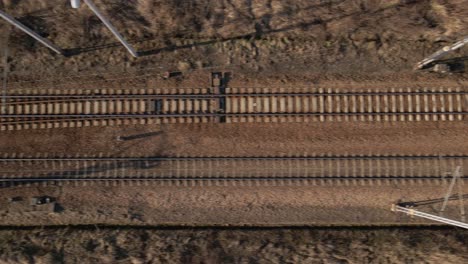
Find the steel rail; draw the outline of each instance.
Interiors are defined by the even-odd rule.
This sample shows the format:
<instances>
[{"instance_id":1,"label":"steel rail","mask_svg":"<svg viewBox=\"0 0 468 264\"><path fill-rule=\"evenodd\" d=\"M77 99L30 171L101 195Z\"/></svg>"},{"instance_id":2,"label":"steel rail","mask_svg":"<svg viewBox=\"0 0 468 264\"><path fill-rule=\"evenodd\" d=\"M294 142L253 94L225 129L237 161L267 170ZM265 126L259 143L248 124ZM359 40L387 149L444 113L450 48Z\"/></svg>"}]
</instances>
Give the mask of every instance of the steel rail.
<instances>
[{"instance_id":1,"label":"steel rail","mask_svg":"<svg viewBox=\"0 0 468 264\"><path fill-rule=\"evenodd\" d=\"M106 174L97 177L95 173L101 173L99 166L106 166L110 164L130 165L148 162L156 162L152 165L171 166L174 170L174 162L189 161L199 161L201 168L205 167L203 162L212 162L209 164L233 165L237 162L251 162L247 164L262 164L257 162L283 162L279 169L288 168L288 161L319 161L326 160L334 162L363 161L398 161L409 160L432 162L444 161L449 162L466 163L468 155L459 154L433 155L365 155L336 156L338 155L291 157L266 157L262 156L240 157L107 157L76 157L64 156L48 157L44 155L36 157L25 157L20 154L4 154L0 161L4 168L0 182L7 183L13 183L75 181L148 181L171 182L190 181L194 182L221 181L231 182L238 181L287 182L314 181L346 181L351 182L356 181L366 181L371 183L377 180L389 181L402 180L425 181L435 180L440 181L445 179L440 175L434 175L423 173L415 174L411 171L402 175L390 175L387 170L385 174L375 173L370 175L358 176L351 174L326 176L327 173L319 175L309 175L299 176L280 171L273 177L269 174L259 176L255 170L242 176L237 175L227 176L220 176L216 173L211 177L202 172L199 177L190 174L197 173L193 169L178 171L178 169L166 176L169 171L165 172L159 171L155 174L151 175L147 173L141 174L138 167L128 167L131 171L121 171L121 176ZM36 166L42 164L47 167L55 168L55 162L69 166L76 166L73 164L87 164L92 169L68 169L61 166L59 171L24 170L24 165ZM23 169L19 176L16 170L13 170L7 166L19 166ZM118 171L125 167L116 166L111 170ZM468 175L460 177L463 181L468 180ZM228 164L222 162L233 162ZM223 172L225 168L220 168Z\"/></svg>"},{"instance_id":2,"label":"steel rail","mask_svg":"<svg viewBox=\"0 0 468 264\"><path fill-rule=\"evenodd\" d=\"M256 156L248 157L139 157L135 158L129 157L69 157L60 158L38 157L33 158L29 157L1 157L0 162L4 162L13 161L17 162L19 161L23 162L42 161L195 161L204 161L209 160L213 161L220 160L240 160L244 161L259 160L276 161L281 160L285 161L290 160L354 160L352 159L369 160L402 159L468 159L468 155L392 155L380 155L376 156L368 155L355 155L351 156L319 156L297 157L260 157Z\"/></svg>"},{"instance_id":3,"label":"steel rail","mask_svg":"<svg viewBox=\"0 0 468 264\"><path fill-rule=\"evenodd\" d=\"M176 114L148 114L144 113L126 114L1 114L0 118L65 118L69 117L78 118L87 118L91 117L100 118L150 118L173 117L220 117L224 116L229 117L239 117L262 116L343 116L364 115L368 116L391 115L446 115L450 114L459 115L464 115L468 114L468 111L459 111L461 112L454 111L432 112L422 112L417 112L341 112L337 113L323 112L324 113L315 112L275 113L267 113L263 112L251 113L198 113ZM59 119L50 121L60 121ZM44 119L39 121L45 121Z\"/></svg>"},{"instance_id":4,"label":"steel rail","mask_svg":"<svg viewBox=\"0 0 468 264\"><path fill-rule=\"evenodd\" d=\"M393 96L414 95L468 95L468 92L457 92L453 93L447 92L440 92L436 93L267 93L245 94L190 94L168 95L154 95L150 94L146 95L71 95L49 96L44 95L40 96L32 96L12 95L3 97L6 100L10 100L10 102L6 102L6 105L12 105L46 103L71 102L91 101L124 100L140 100L163 99L213 99L228 98L251 97L287 97L291 96L308 97L314 97L321 96L325 97L342 96L382 96L389 95ZM35 99L33 100L23 101L26 99ZM37 100L39 99L48 99L46 100Z\"/></svg>"},{"instance_id":5,"label":"steel rail","mask_svg":"<svg viewBox=\"0 0 468 264\"><path fill-rule=\"evenodd\" d=\"M4 126L9 125L29 124L30 125L34 124L38 125L42 123L53 122L97 121L121 120L130 119L160 118L195 117L204 117L208 118L223 117L288 117L321 116L325 117L330 116L397 116L426 115L432 116L451 115L466 115L468 112L407 112L403 113L395 112L378 112L374 113L360 112L354 112L352 113L236 113L225 114L223 113L195 114L165 114L153 115L144 114L104 116L102 115L77 115L73 116L67 115L39 115L19 116L0 115L0 118L18 118L15 120L0 120L0 125Z\"/></svg>"},{"instance_id":6,"label":"steel rail","mask_svg":"<svg viewBox=\"0 0 468 264\"><path fill-rule=\"evenodd\" d=\"M81 178L75 177L66 178L64 177L46 177L42 178L34 177L29 178L25 177L21 178L0 178L0 182L22 182L45 181L146 181L144 180L153 181L185 181L183 180L192 181L243 181L247 180L252 181L282 181L280 180L289 181L294 180L298 181L309 180L338 180L342 181L365 180L441 180L441 177L433 176L422 177L410 176L400 176L390 177L392 176L360 177L353 176L351 177L335 177L337 176L327 177L320 176L306 177L295 176L289 177L257 177L259 176L251 177L143 177L139 176L135 177L128 176L120 177L79 177ZM460 179L467 180L468 176L464 176Z\"/></svg>"},{"instance_id":7,"label":"steel rail","mask_svg":"<svg viewBox=\"0 0 468 264\"><path fill-rule=\"evenodd\" d=\"M255 93L236 93L214 94L145 94L141 95L137 94L123 94L119 95L113 94L98 94L60 95L7 95L6 99L14 99L58 98L68 99L73 98L82 99L102 99L100 98L111 99L119 98L126 99L132 99L165 98L169 99L188 98L209 98L232 97L244 97L248 96L251 97L274 96L375 96L396 95L394 96L403 95L468 95L468 91L459 91L447 92L429 91L423 92L417 91L419 92L336 92L326 92L318 93L320 92L304 93L263 93L259 92Z\"/></svg>"}]
</instances>

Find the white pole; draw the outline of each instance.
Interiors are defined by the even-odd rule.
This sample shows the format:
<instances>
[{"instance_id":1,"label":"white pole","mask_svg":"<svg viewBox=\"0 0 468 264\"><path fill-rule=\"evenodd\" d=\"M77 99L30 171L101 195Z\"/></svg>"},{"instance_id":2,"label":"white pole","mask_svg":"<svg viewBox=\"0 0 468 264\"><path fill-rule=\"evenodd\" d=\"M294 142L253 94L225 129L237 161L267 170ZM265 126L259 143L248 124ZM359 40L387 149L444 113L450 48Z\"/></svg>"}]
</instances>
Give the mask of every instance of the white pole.
<instances>
[{"instance_id":1,"label":"white pole","mask_svg":"<svg viewBox=\"0 0 468 264\"><path fill-rule=\"evenodd\" d=\"M4 50L3 59L3 78L2 97L1 104L2 102L1 109L1 114L6 114L6 108L7 110L6 101L7 91L8 73L9 69L8 56L8 49L10 32L10 28L9 26L7 31L8 32L3 32L1 33L6 35L4 39L3 38L3 43L0 43L0 46L3 46Z\"/></svg>"},{"instance_id":2,"label":"white pole","mask_svg":"<svg viewBox=\"0 0 468 264\"><path fill-rule=\"evenodd\" d=\"M468 224L462 222L449 219L429 214L412 209L410 209L396 205L392 205L392 211L401 212L403 212L409 215L412 215L427 219L428 219L451 225L456 226L463 228L468 229Z\"/></svg>"},{"instance_id":3,"label":"white pole","mask_svg":"<svg viewBox=\"0 0 468 264\"><path fill-rule=\"evenodd\" d=\"M444 55L450 52L458 49L462 47L467 44L468 44L468 36L465 37L465 38L459 41L452 45L443 47L443 48L437 51L421 61L416 65L416 69L421 69L425 66L438 59Z\"/></svg>"},{"instance_id":4,"label":"white pole","mask_svg":"<svg viewBox=\"0 0 468 264\"><path fill-rule=\"evenodd\" d=\"M77 9L80 7L80 0L71 0L71 4L72 8Z\"/></svg>"},{"instance_id":5,"label":"white pole","mask_svg":"<svg viewBox=\"0 0 468 264\"><path fill-rule=\"evenodd\" d=\"M442 214L445 209L452 192L454 186L457 180L460 175L460 170L461 166L457 166L453 174L452 180L450 184L447 192L444 198L444 201L440 210L440 214L441 212Z\"/></svg>"},{"instance_id":6,"label":"white pole","mask_svg":"<svg viewBox=\"0 0 468 264\"><path fill-rule=\"evenodd\" d=\"M4 12L0 10L0 17L1 17L8 22L18 28L38 41L58 54L63 54L63 50L56 46L47 39L42 37L38 34L21 23L11 16Z\"/></svg>"},{"instance_id":7,"label":"white pole","mask_svg":"<svg viewBox=\"0 0 468 264\"><path fill-rule=\"evenodd\" d=\"M130 53L133 57L138 57L137 53L120 34L112 25L100 12L91 0L83 0L88 6L98 17L107 27L114 35L124 46Z\"/></svg>"}]
</instances>

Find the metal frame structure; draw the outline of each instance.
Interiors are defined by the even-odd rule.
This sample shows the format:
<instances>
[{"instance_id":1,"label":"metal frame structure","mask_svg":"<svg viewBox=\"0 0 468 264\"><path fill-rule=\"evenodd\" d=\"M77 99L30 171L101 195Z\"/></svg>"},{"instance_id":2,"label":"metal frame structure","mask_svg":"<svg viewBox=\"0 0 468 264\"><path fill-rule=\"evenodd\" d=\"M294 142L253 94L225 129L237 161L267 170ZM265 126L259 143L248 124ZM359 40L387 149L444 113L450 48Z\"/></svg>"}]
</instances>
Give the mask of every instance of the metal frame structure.
<instances>
[{"instance_id":1,"label":"metal frame structure","mask_svg":"<svg viewBox=\"0 0 468 264\"><path fill-rule=\"evenodd\" d=\"M83 0L83 1L95 14L104 24L112 33L122 44L128 51L133 57L138 57L137 53L133 48L121 35L115 28L105 17L94 4L91 0Z\"/></svg>"},{"instance_id":2,"label":"metal frame structure","mask_svg":"<svg viewBox=\"0 0 468 264\"><path fill-rule=\"evenodd\" d=\"M454 172L450 185L444 198L444 201L440 210L440 214L442 215L445 210L446 207L449 199L452 193L455 183L459 183L457 184L458 190L458 197L462 221L466 221L463 201L463 197L461 183L461 166L457 166L457 167Z\"/></svg>"},{"instance_id":3,"label":"metal frame structure","mask_svg":"<svg viewBox=\"0 0 468 264\"><path fill-rule=\"evenodd\" d=\"M416 216L427 219L447 224L463 228L468 229L468 224L463 222L457 221L442 217L433 215L419 211L416 210L411 208L408 208L393 204L391 210L395 212L402 212L407 214L411 216Z\"/></svg>"},{"instance_id":4,"label":"metal frame structure","mask_svg":"<svg viewBox=\"0 0 468 264\"><path fill-rule=\"evenodd\" d=\"M9 23L13 25L35 39L45 46L52 50L57 54L66 55L65 51L48 40L49 39L44 38L5 12L0 10L0 17ZM105 17L94 4L91 0L82 0L104 24L119 41L128 51L133 57L138 57L138 54L133 48L122 36L112 24ZM78 3L78 7L72 0L72 6L75 8L79 7L79 0Z\"/></svg>"},{"instance_id":5,"label":"metal frame structure","mask_svg":"<svg viewBox=\"0 0 468 264\"><path fill-rule=\"evenodd\" d=\"M0 10L0 17L7 21L9 23L21 30L38 41L42 44L55 52L55 53L64 55L64 51L60 48L52 43L48 39L44 38L26 26L17 20L15 18Z\"/></svg>"},{"instance_id":6,"label":"metal frame structure","mask_svg":"<svg viewBox=\"0 0 468 264\"><path fill-rule=\"evenodd\" d=\"M466 36L466 37L450 46L446 46L427 57L418 63L415 67L417 69L422 69L429 66L432 63L439 59L446 54L456 50L462 47L467 44L468 44L468 36Z\"/></svg>"},{"instance_id":7,"label":"metal frame structure","mask_svg":"<svg viewBox=\"0 0 468 264\"><path fill-rule=\"evenodd\" d=\"M457 166L453 172L452 179L443 200L443 203L440 210L440 216L438 216L426 213L414 209L411 207L417 206L417 203L408 203L392 204L391 210L395 212L402 212L408 215L412 216L416 216L427 219L459 227L463 228L468 229L468 223L463 222L466 221L463 201L464 197L462 193L461 180L461 166ZM454 186L458 181L458 198L460 207L461 219L463 221L458 221L450 219L442 216L446 208L448 202L451 196ZM402 206L403 204L407 204L407 206Z\"/></svg>"}]
</instances>

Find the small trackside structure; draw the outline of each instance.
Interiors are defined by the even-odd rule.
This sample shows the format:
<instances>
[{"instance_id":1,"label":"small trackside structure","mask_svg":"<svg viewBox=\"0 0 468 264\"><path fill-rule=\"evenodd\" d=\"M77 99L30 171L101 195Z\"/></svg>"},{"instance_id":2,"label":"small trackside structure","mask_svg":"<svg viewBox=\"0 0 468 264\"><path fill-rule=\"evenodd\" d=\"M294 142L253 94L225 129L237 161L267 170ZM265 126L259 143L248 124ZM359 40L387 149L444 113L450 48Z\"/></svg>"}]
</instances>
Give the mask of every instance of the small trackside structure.
<instances>
[{"instance_id":1,"label":"small trackside structure","mask_svg":"<svg viewBox=\"0 0 468 264\"><path fill-rule=\"evenodd\" d=\"M32 197L30 201L31 210L34 211L39 211L52 213L56 211L56 199L52 197L48 196L35 196L37 197Z\"/></svg>"},{"instance_id":2,"label":"small trackside structure","mask_svg":"<svg viewBox=\"0 0 468 264\"><path fill-rule=\"evenodd\" d=\"M425 69L432 68L433 71L438 72L444 73L449 72L451 71L450 66L447 64L442 63L438 63L438 60L443 57L443 56L456 50L459 49L465 45L468 44L468 36L466 36L466 37L450 46L446 46L427 57L418 63L416 64L415 69L420 70Z\"/></svg>"}]
</instances>

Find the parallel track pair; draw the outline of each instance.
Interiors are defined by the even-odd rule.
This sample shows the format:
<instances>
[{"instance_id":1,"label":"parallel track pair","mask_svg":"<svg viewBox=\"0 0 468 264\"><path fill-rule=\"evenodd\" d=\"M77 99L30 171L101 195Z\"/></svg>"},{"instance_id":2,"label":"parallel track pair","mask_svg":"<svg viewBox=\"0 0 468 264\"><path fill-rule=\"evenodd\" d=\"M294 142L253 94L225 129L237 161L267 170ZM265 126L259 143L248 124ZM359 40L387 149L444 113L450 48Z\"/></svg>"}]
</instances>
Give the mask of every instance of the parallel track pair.
<instances>
[{"instance_id":1,"label":"parallel track pair","mask_svg":"<svg viewBox=\"0 0 468 264\"><path fill-rule=\"evenodd\" d=\"M468 113L468 92L458 88L422 89L391 89L376 92L371 90L349 91L337 89L315 89L293 88L276 90L265 88L225 88L222 92L205 89L151 89L135 92L131 90L112 90L108 89L59 91L52 90L39 93L28 91L11 92L5 99L0 116L0 130L8 130L65 127L97 126L104 125L170 123L198 123L221 122L227 123L246 122L339 122L359 121L384 122L419 121L463 121Z\"/></svg>"}]
</instances>

